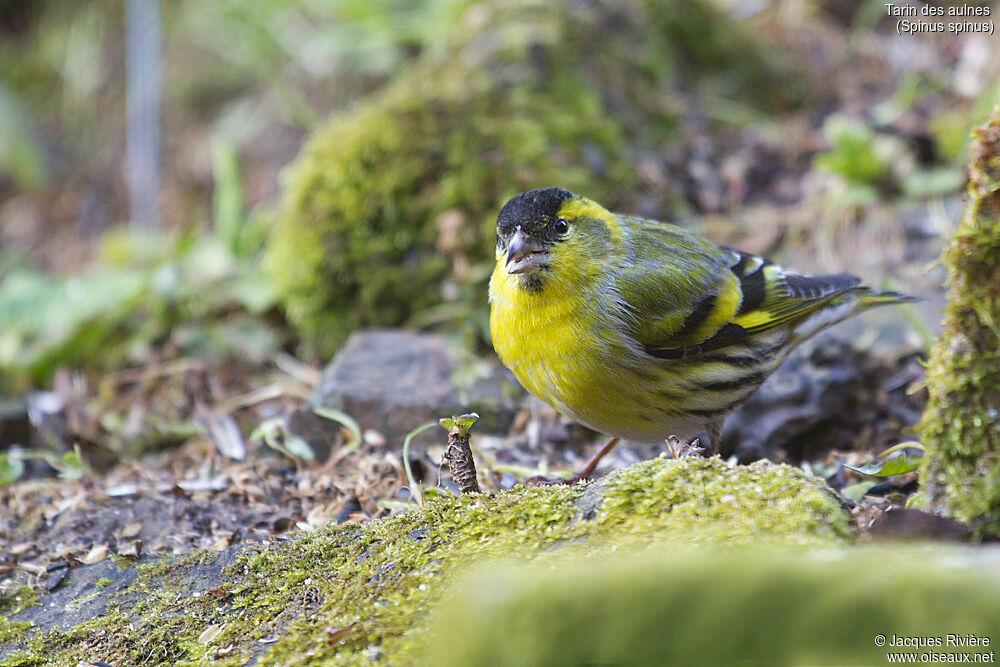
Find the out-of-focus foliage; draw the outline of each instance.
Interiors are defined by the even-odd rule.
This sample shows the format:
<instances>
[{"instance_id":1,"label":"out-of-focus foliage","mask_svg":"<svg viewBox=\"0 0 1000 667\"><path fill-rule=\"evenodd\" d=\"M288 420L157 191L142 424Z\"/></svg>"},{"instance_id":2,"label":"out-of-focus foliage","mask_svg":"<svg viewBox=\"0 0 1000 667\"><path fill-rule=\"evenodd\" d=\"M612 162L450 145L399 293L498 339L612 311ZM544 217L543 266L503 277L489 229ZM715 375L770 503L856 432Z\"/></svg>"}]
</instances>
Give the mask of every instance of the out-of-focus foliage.
<instances>
[{"instance_id":1,"label":"out-of-focus foliage","mask_svg":"<svg viewBox=\"0 0 1000 667\"><path fill-rule=\"evenodd\" d=\"M180 30L202 53L212 54L228 77L220 91L209 78L190 72L192 86L187 92L191 100L206 100L226 93L226 85L244 87L266 86L285 120L310 129L330 106L341 106L381 82L399 68L406 58L434 46L443 33L439 26L451 24L457 11L469 0L435 0L370 2L363 0L248 0L222 0L210 3L186 0L170 10ZM317 100L317 88L323 88Z\"/></svg>"},{"instance_id":2,"label":"out-of-focus foliage","mask_svg":"<svg viewBox=\"0 0 1000 667\"><path fill-rule=\"evenodd\" d=\"M45 123L57 123L62 129L62 152L85 155L110 139L114 126L105 122L104 110L123 100L121 87L109 85L115 73L105 48L119 26L121 7L113 2L67 3L45 1L7 8L7 13L16 14L32 28L14 34L0 33L0 176L8 175L18 189L37 189L46 183L46 175L52 172L45 147L38 142L38 128Z\"/></svg>"},{"instance_id":3,"label":"out-of-focus foliage","mask_svg":"<svg viewBox=\"0 0 1000 667\"><path fill-rule=\"evenodd\" d=\"M862 122L844 117L835 116L828 119L825 128L826 136L832 147L827 151L816 156L815 163L817 167L838 175L846 181L851 189L850 198L858 203L870 203L877 200L879 187L884 185L889 172L893 145L879 141L874 131Z\"/></svg>"},{"instance_id":4,"label":"out-of-focus foliage","mask_svg":"<svg viewBox=\"0 0 1000 667\"><path fill-rule=\"evenodd\" d=\"M972 104L966 107L956 107L940 113L930 120L930 128L934 136L935 144L940 153L953 162L964 162L968 157L970 132L984 120L995 106L1000 103L1000 80L989 87L973 100Z\"/></svg>"},{"instance_id":5,"label":"out-of-focus foliage","mask_svg":"<svg viewBox=\"0 0 1000 667\"><path fill-rule=\"evenodd\" d=\"M254 252L274 225L268 265L288 315L312 352L327 355L358 325L399 323L455 329L483 338L494 215L506 197L526 188L558 184L584 192L620 209L667 218L699 207L698 188L716 188L724 205L772 201L771 185L786 180L781 196L794 200L802 191L788 173L803 171L812 148L780 150L767 135L785 136L785 127L808 126L807 145L830 108L843 108L841 90L865 89L864 72L853 72L844 87L815 72L852 49L837 40L864 40L885 21L884 13L858 9L849 32L837 32L824 5L799 6L807 26L781 16L776 2L748 11L738 3L631 0L582 1L404 0L181 0L163 3L164 220L176 228L215 229L215 243L251 274ZM21 247L46 245L50 228L85 238L123 220L127 200L123 179L125 81L123 4L118 0L0 2L0 224L43 229ZM924 197L953 191L960 175L952 166L974 116L1000 92L996 84L984 93L974 86L959 105L945 69L900 67L897 61L883 79L896 89L863 120L851 108L828 125L831 146L814 163L846 181L851 204L899 196ZM63 303L46 319L35 313L0 339L0 359L21 359L35 370L20 377L47 378L57 361L83 359L103 335L117 336L118 309L127 322L150 292L150 278L127 262L71 280L48 278L7 260L0 293L24 303ZM903 139L884 130L915 112L928 115L939 160L921 165ZM279 213L264 210L278 199L277 171L299 151L304 133L316 131L289 172ZM80 338L70 334L95 315L102 326ZM160 261L185 251L172 243L159 244ZM111 357L133 358L120 344L105 347ZM201 306L172 311L200 319ZM91 256L81 249L69 271ZM820 36L808 50L795 43ZM63 268L58 257L40 266Z\"/></svg>"},{"instance_id":6,"label":"out-of-focus foliage","mask_svg":"<svg viewBox=\"0 0 1000 667\"><path fill-rule=\"evenodd\" d=\"M943 512L970 524L978 537L1000 537L1000 404L1000 106L996 107L987 122L975 130L969 171L968 204L962 223L941 258L948 271L950 288L944 333L932 352L927 379L929 402L918 428L926 453L921 473L922 501L929 509Z\"/></svg>"},{"instance_id":7,"label":"out-of-focus foliage","mask_svg":"<svg viewBox=\"0 0 1000 667\"><path fill-rule=\"evenodd\" d=\"M274 331L257 318L274 305L272 285L259 272L255 259L236 256L218 236L189 233L174 239L170 234L142 233L122 229L108 233L102 243L103 266L89 274L67 278L52 277L22 266L13 266L0 273L0 389L16 389L28 383L46 384L60 365L109 369L145 360L151 347L170 344L191 355L222 353L262 356L274 350L278 342Z\"/></svg>"},{"instance_id":8,"label":"out-of-focus foliage","mask_svg":"<svg viewBox=\"0 0 1000 667\"><path fill-rule=\"evenodd\" d=\"M309 352L328 355L358 326L401 324L416 314L424 321L449 318L485 329L485 280L491 260L496 211L505 199L525 189L554 185L574 189L613 206L627 196L634 174L627 147L634 142L648 151L668 139L678 119L669 92L683 87L726 87L725 91L764 104L785 99L794 86L779 86L781 68L771 67L767 49L746 36L732 20L701 2L613 2L589 4L522 1L512 3L480 2L467 8L441 53L427 53L386 89L348 113L336 117L314 135L287 176L284 207L274 226L268 264L291 321L300 329ZM443 311L438 304L450 299L455 307Z\"/></svg>"},{"instance_id":9,"label":"out-of-focus foliage","mask_svg":"<svg viewBox=\"0 0 1000 667\"><path fill-rule=\"evenodd\" d=\"M47 179L47 172L40 149L34 135L34 130L26 111L18 98L0 81L0 176L8 176L18 188L25 190L36 190L42 187Z\"/></svg>"},{"instance_id":10,"label":"out-of-focus foliage","mask_svg":"<svg viewBox=\"0 0 1000 667\"><path fill-rule=\"evenodd\" d=\"M950 82L914 71L902 76L893 95L873 108L866 119L835 113L825 120L824 131L829 147L814 156L813 166L834 175L845 183L840 203L850 206L867 205L888 197L900 196L916 200L955 194L965 181L964 166L968 153L968 137L971 130L985 118L994 105L1000 102L1000 82L990 85L963 104L949 103L927 120L927 133L909 134L898 126L906 126L906 116L916 114L932 98L942 95L948 84L961 88L960 73Z\"/></svg>"},{"instance_id":11,"label":"out-of-focus foliage","mask_svg":"<svg viewBox=\"0 0 1000 667\"><path fill-rule=\"evenodd\" d=\"M432 49L465 0L433 0L370 2L355 0L221 0L214 2L182 0L163 3L165 181L172 206L168 220L181 226L207 218L203 194L211 175L211 160L190 152L221 139L241 154L257 158L250 163L257 186L246 193L251 205L272 189L276 170L293 155L301 136L327 114L380 87L413 55ZM47 184L59 182L64 203L100 201L86 214L97 218L98 227L119 222L126 214L122 165L125 131L124 3L117 0L98 0L82 3L34 0L0 7L0 197L8 185L16 192L35 193Z\"/></svg>"}]
</instances>

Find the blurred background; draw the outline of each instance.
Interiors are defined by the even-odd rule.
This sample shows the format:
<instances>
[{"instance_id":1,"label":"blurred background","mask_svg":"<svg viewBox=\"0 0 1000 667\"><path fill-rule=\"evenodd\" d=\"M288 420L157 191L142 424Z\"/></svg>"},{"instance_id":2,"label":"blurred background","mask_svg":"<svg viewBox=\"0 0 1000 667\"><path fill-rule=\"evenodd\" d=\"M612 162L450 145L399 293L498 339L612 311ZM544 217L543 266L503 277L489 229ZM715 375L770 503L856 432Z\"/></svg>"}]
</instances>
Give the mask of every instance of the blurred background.
<instances>
[{"instance_id":1,"label":"blurred background","mask_svg":"<svg viewBox=\"0 0 1000 667\"><path fill-rule=\"evenodd\" d=\"M960 216L969 130L1000 100L1000 53L995 36L970 31L900 35L883 2L854 0L495 0L176 0L0 1L0 482L23 518L74 496L76 486L9 490L27 480L92 481L111 495L131 497L187 479L189 493L218 493L234 486L233 466L263 440L297 461L330 460L349 442L351 473L299 477L298 505L284 511L298 521L383 513L404 483L396 435L349 414L330 417L340 430L318 455L312 438L290 435L287 415L322 392L321 370L354 332L371 326L433 332L472 355L450 375L489 377L486 284L492 268L495 216L505 199L525 189L558 185L592 197L614 210L673 220L728 245L772 256L804 272L854 272L873 285L923 295L927 301L903 317L895 311L843 330L858 348L881 350L864 372L894 381L876 391L901 394L920 378L917 359L936 329L943 275L927 269ZM895 435L919 414L920 396L899 398ZM576 437L570 426L523 435L533 443ZM213 544L226 525L200 531L190 544ZM250 499L279 502L278 483ZM7 538L28 539L7 516ZM510 466L529 459L496 454Z\"/></svg>"}]
</instances>

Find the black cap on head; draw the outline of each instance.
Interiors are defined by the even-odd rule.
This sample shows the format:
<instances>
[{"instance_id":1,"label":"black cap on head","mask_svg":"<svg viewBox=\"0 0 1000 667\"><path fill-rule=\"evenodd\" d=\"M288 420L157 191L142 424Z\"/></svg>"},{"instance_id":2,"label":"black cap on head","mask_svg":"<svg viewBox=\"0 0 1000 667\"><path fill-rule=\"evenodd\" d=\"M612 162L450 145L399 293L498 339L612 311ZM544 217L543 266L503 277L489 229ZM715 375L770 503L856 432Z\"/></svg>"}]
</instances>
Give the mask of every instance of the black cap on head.
<instances>
[{"instance_id":1,"label":"black cap on head","mask_svg":"<svg viewBox=\"0 0 1000 667\"><path fill-rule=\"evenodd\" d=\"M554 187L528 191L515 196L506 203L499 213L497 226L499 236L506 236L513 232L519 224L527 231L530 232L555 220L564 202L574 197L573 193L563 189Z\"/></svg>"}]
</instances>

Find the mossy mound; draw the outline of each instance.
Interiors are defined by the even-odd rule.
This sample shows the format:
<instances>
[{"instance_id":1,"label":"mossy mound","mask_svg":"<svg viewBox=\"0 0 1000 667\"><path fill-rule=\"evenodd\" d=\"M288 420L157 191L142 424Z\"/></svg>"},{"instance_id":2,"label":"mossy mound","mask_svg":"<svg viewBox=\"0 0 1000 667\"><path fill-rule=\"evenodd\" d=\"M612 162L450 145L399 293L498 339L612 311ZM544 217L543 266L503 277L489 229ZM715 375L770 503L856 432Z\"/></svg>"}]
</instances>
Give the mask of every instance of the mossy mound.
<instances>
[{"instance_id":1,"label":"mossy mound","mask_svg":"<svg viewBox=\"0 0 1000 667\"><path fill-rule=\"evenodd\" d=\"M616 0L601 2L489 1L470 4L444 48L423 55L387 88L318 130L287 174L283 207L274 224L267 263L290 319L303 335L304 351L329 357L352 330L364 326L399 325L420 312L425 322L484 322L485 280L493 256L495 216L503 202L521 190L558 185L586 194L612 206L622 202L627 184L635 181L627 145L653 151L672 135L678 106L670 92L711 86L718 92L767 106L788 98L788 76L728 17L704 2ZM457 307L428 310L450 299Z\"/></svg>"},{"instance_id":2,"label":"mossy mound","mask_svg":"<svg viewBox=\"0 0 1000 667\"><path fill-rule=\"evenodd\" d=\"M65 631L40 631L0 665L44 656L54 664L74 665L83 660L103 660L117 666L160 664L243 664L252 657L260 664L355 664L380 654L398 664L414 658L429 640L427 624L430 613L460 570L485 561L518 562L578 557L632 547L657 551L700 542L721 545L760 543L834 545L849 540L847 516L823 482L794 468L763 463L731 468L718 459L650 460L585 487L551 487L430 500L424 508L367 525L334 527L306 533L286 543L244 548L237 560L216 577L205 574L214 562L234 557L231 552L195 556L145 572L128 589L117 594L102 617Z\"/></svg>"},{"instance_id":3,"label":"mossy mound","mask_svg":"<svg viewBox=\"0 0 1000 667\"><path fill-rule=\"evenodd\" d=\"M453 587L432 623L433 642L420 663L440 666L540 664L791 665L887 664L887 652L953 654L952 660L914 657L916 662L961 662L965 653L988 654L971 662L992 662L1000 610L1000 585L996 555L978 559L964 549L898 548L888 549L777 552L757 549L682 549L663 552L624 553L581 560L484 569Z\"/></svg>"},{"instance_id":4,"label":"mossy mound","mask_svg":"<svg viewBox=\"0 0 1000 667\"><path fill-rule=\"evenodd\" d=\"M971 524L975 534L981 537L1000 537L1000 107L996 108L988 122L974 131L968 193L970 201L958 231L941 257L949 273L950 292L943 333L932 353L927 378L929 401L918 430L927 450L921 474L922 502L925 506Z\"/></svg>"}]
</instances>

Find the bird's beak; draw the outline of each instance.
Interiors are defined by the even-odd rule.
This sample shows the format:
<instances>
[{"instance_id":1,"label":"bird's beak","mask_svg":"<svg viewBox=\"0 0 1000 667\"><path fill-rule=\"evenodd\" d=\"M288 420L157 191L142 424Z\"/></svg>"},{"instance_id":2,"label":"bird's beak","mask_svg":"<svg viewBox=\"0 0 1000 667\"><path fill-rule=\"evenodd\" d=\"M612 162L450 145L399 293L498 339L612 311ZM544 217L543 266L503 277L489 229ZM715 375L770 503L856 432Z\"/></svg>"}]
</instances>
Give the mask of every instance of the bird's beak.
<instances>
[{"instance_id":1,"label":"bird's beak","mask_svg":"<svg viewBox=\"0 0 1000 667\"><path fill-rule=\"evenodd\" d=\"M505 264L509 274L527 274L536 272L548 265L548 253L545 248L522 231L518 230L512 236L510 240Z\"/></svg>"}]
</instances>

